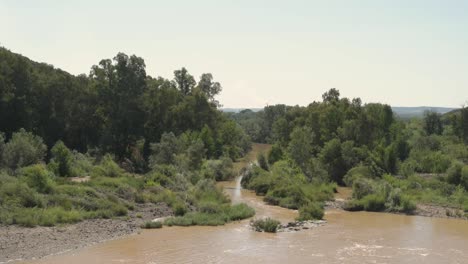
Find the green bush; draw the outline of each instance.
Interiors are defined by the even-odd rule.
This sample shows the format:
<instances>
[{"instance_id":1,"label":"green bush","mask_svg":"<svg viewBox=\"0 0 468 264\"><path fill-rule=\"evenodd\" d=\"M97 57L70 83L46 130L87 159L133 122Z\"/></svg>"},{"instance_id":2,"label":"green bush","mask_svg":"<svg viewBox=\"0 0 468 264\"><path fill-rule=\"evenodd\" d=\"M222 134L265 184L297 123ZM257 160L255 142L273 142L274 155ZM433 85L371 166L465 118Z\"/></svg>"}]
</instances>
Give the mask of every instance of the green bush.
<instances>
[{"instance_id":1,"label":"green bush","mask_svg":"<svg viewBox=\"0 0 468 264\"><path fill-rule=\"evenodd\" d=\"M51 150L52 158L52 162L58 163L57 164L57 172L56 170L57 175L62 176L74 176L72 170L72 165L73 157L72 153L60 139L52 148Z\"/></svg>"},{"instance_id":2,"label":"green bush","mask_svg":"<svg viewBox=\"0 0 468 264\"><path fill-rule=\"evenodd\" d=\"M229 207L229 208L226 213L227 214L230 221L236 221L244 219L249 218L255 215L255 210L252 208L243 203L239 204L237 204Z\"/></svg>"},{"instance_id":3,"label":"green bush","mask_svg":"<svg viewBox=\"0 0 468 264\"><path fill-rule=\"evenodd\" d=\"M322 207L319 203L315 202L311 202L306 205L302 206L299 210L299 217L296 219L300 221L309 220L319 220L323 219L324 213L324 211Z\"/></svg>"},{"instance_id":4,"label":"green bush","mask_svg":"<svg viewBox=\"0 0 468 264\"><path fill-rule=\"evenodd\" d=\"M235 176L233 168L233 164L232 160L228 157L223 157L219 160L207 160L203 165L201 174L204 175L205 178L209 179L213 179L217 181L223 181L231 179Z\"/></svg>"},{"instance_id":5,"label":"green bush","mask_svg":"<svg viewBox=\"0 0 468 264\"><path fill-rule=\"evenodd\" d=\"M460 183L464 188L468 190L468 165L467 165L463 166L463 167L461 171L460 179Z\"/></svg>"},{"instance_id":6,"label":"green bush","mask_svg":"<svg viewBox=\"0 0 468 264\"><path fill-rule=\"evenodd\" d=\"M0 186L0 202L2 205L14 207L26 207L30 208L35 207L44 207L44 201L42 197L36 191L32 189L26 184L16 180L11 182L2 183Z\"/></svg>"},{"instance_id":7,"label":"green bush","mask_svg":"<svg viewBox=\"0 0 468 264\"><path fill-rule=\"evenodd\" d=\"M347 211L360 211L364 210L363 204L358 200L350 200L345 203L343 209Z\"/></svg>"},{"instance_id":8,"label":"green bush","mask_svg":"<svg viewBox=\"0 0 468 264\"><path fill-rule=\"evenodd\" d=\"M141 228L148 229L157 229L162 228L163 225L162 222L158 221L148 221L141 225Z\"/></svg>"},{"instance_id":9,"label":"green bush","mask_svg":"<svg viewBox=\"0 0 468 264\"><path fill-rule=\"evenodd\" d=\"M103 157L103 158L99 165L94 167L92 174L95 177L101 176L110 177L120 177L124 175L124 170L119 167L114 161L111 155L107 154Z\"/></svg>"},{"instance_id":10,"label":"green bush","mask_svg":"<svg viewBox=\"0 0 468 264\"><path fill-rule=\"evenodd\" d=\"M55 183L53 180L53 174L47 170L45 166L41 164L38 164L27 167L21 169L19 174L21 175L21 179L27 183L29 187L36 189L39 193L52 193L54 189Z\"/></svg>"},{"instance_id":11,"label":"green bush","mask_svg":"<svg viewBox=\"0 0 468 264\"><path fill-rule=\"evenodd\" d=\"M187 213L183 216L178 216L169 218L165 220L164 224L170 226L190 226L194 225L211 226L223 225L231 221L235 221L240 220L251 217L255 214L255 211L251 208L244 204L240 204L232 206L228 204L221 205L209 204L205 203L203 208L199 208L199 212L193 212Z\"/></svg>"},{"instance_id":12,"label":"green bush","mask_svg":"<svg viewBox=\"0 0 468 264\"><path fill-rule=\"evenodd\" d=\"M365 178L360 178L353 182L352 193L353 198L358 199L358 200L374 192L374 185L373 181Z\"/></svg>"},{"instance_id":13,"label":"green bush","mask_svg":"<svg viewBox=\"0 0 468 264\"><path fill-rule=\"evenodd\" d=\"M184 216L174 217L169 218L164 221L164 224L170 226L190 226L194 225L209 226L213 226L224 225L227 221L226 216L222 214L212 214L196 212L191 212L193 213L188 213Z\"/></svg>"},{"instance_id":14,"label":"green bush","mask_svg":"<svg viewBox=\"0 0 468 264\"><path fill-rule=\"evenodd\" d=\"M276 233L281 223L277 220L269 218L267 218L263 219L255 220L251 222L251 226L258 232L263 232Z\"/></svg>"},{"instance_id":15,"label":"green bush","mask_svg":"<svg viewBox=\"0 0 468 264\"><path fill-rule=\"evenodd\" d=\"M361 199L360 202L362 205L364 210L367 211L374 211L376 212L385 210L385 202L386 200L384 196L380 194L369 194Z\"/></svg>"},{"instance_id":16,"label":"green bush","mask_svg":"<svg viewBox=\"0 0 468 264\"><path fill-rule=\"evenodd\" d=\"M343 180L347 187L348 186L353 186L354 181L355 181L361 178L370 178L372 177L372 173L368 166L358 166L349 170L344 177Z\"/></svg>"},{"instance_id":17,"label":"green bush","mask_svg":"<svg viewBox=\"0 0 468 264\"><path fill-rule=\"evenodd\" d=\"M259 167L263 169L264 170L268 171L269 170L269 166L266 158L264 154L265 153L259 152L257 156L257 160Z\"/></svg>"},{"instance_id":18,"label":"green bush","mask_svg":"<svg viewBox=\"0 0 468 264\"><path fill-rule=\"evenodd\" d=\"M463 163L456 161L454 162L453 162L449 169L447 171L447 181L452 184L456 185L460 184L461 178L461 173L464 166Z\"/></svg>"},{"instance_id":19,"label":"green bush","mask_svg":"<svg viewBox=\"0 0 468 264\"><path fill-rule=\"evenodd\" d=\"M13 134L11 139L5 144L3 152L3 163L11 169L15 169L26 166L41 162L45 156L47 148L40 137L36 136L29 132L27 132L23 129L20 129L19 131Z\"/></svg>"}]
</instances>

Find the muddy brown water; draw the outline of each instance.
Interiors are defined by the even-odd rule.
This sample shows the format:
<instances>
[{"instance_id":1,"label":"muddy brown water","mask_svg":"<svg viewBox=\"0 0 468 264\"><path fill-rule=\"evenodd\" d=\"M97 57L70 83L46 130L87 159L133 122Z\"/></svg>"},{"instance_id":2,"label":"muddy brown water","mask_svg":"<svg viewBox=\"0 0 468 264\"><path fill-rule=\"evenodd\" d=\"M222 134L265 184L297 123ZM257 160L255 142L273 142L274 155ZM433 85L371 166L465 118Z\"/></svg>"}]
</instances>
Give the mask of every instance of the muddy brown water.
<instances>
[{"instance_id":1,"label":"muddy brown water","mask_svg":"<svg viewBox=\"0 0 468 264\"><path fill-rule=\"evenodd\" d=\"M80 263L143 263L147 264L166 263L336 263L468 263L468 222L463 220L441 219L380 213L332 211L327 211L325 217L328 223L318 228L298 232L270 234L255 232L249 229L247 220L218 227L167 227L157 230L145 230L140 233L75 251L47 257L43 259L23 263L65 263L69 264ZM234 181L219 183L231 197L234 203L246 202L257 210L257 217L270 216L285 222L293 220L298 215L296 211L266 205L251 191L240 189L240 177Z\"/></svg>"}]
</instances>

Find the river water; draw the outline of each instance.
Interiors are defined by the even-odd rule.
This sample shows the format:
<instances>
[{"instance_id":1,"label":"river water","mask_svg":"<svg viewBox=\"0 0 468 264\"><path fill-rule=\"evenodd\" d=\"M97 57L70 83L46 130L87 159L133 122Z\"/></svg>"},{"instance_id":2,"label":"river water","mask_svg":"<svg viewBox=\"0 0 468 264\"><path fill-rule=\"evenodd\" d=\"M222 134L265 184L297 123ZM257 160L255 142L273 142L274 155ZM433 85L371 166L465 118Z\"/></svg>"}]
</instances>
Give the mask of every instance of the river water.
<instances>
[{"instance_id":1,"label":"river water","mask_svg":"<svg viewBox=\"0 0 468 264\"><path fill-rule=\"evenodd\" d=\"M468 222L463 220L429 218L425 217L363 212L347 212L336 210L326 211L325 218L328 222L323 226L304 231L272 234L255 232L249 229L249 220L246 220L217 227L166 227L156 230L144 230L140 233L64 254L49 257L32 263L89 264L98 263L140 263L145 264L170 263L343 263L468 263ZM297 215L297 211L266 205L252 191L240 189L240 177L234 181L219 183L231 197L234 203L245 202L256 209L257 217L269 216L285 222L293 220Z\"/></svg>"}]
</instances>

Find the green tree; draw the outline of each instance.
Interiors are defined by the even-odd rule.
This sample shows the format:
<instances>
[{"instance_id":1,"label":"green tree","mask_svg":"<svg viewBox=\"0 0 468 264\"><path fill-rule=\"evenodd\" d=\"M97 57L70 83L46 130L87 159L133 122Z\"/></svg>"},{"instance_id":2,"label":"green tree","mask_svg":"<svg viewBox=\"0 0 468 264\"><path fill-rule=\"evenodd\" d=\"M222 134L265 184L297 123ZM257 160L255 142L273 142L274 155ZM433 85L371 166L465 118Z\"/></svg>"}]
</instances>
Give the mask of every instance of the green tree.
<instances>
[{"instance_id":1,"label":"green tree","mask_svg":"<svg viewBox=\"0 0 468 264\"><path fill-rule=\"evenodd\" d=\"M151 167L155 167L156 165L163 164L175 164L175 156L181 152L181 148L180 143L176 136L171 132L169 133L164 133L161 138L160 142L151 144L151 149L152 153L149 158Z\"/></svg>"},{"instance_id":2,"label":"green tree","mask_svg":"<svg viewBox=\"0 0 468 264\"><path fill-rule=\"evenodd\" d=\"M344 160L343 159L342 152L341 143L339 139L333 139L325 144L319 155L321 161L325 166L332 180L340 184L343 184L343 176L347 173L347 168Z\"/></svg>"},{"instance_id":3,"label":"green tree","mask_svg":"<svg viewBox=\"0 0 468 264\"><path fill-rule=\"evenodd\" d=\"M313 133L309 127L295 127L291 134L291 140L288 145L288 152L290 157L303 169L305 168L307 163L314 155L315 150L313 144Z\"/></svg>"},{"instance_id":4,"label":"green tree","mask_svg":"<svg viewBox=\"0 0 468 264\"><path fill-rule=\"evenodd\" d=\"M442 134L443 128L441 117L441 114L438 113L433 111L429 111L424 114L424 130L426 131L427 135L437 134L438 135Z\"/></svg>"},{"instance_id":5,"label":"green tree","mask_svg":"<svg viewBox=\"0 0 468 264\"><path fill-rule=\"evenodd\" d=\"M193 76L189 74L186 68L184 67L183 67L179 70L174 71L174 83L175 85L180 91L183 95L189 95L192 91L196 84L196 82Z\"/></svg>"},{"instance_id":6,"label":"green tree","mask_svg":"<svg viewBox=\"0 0 468 264\"><path fill-rule=\"evenodd\" d=\"M198 87L206 96L210 101L212 103L217 107L221 106L219 102L220 101L215 100L215 96L219 94L222 90L222 86L219 82L215 82L213 81L213 77L211 73L205 73L203 74L202 74L198 83Z\"/></svg>"}]
</instances>

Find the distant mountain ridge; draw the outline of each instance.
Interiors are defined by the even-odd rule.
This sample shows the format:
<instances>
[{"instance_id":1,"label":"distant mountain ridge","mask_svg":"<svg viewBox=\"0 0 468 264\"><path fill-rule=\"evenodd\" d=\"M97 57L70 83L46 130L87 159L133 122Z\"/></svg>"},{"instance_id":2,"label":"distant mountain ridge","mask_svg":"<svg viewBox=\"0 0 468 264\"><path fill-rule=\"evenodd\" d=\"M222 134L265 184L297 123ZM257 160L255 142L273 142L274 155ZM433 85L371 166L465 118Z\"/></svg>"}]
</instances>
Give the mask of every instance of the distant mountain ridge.
<instances>
[{"instance_id":1,"label":"distant mountain ridge","mask_svg":"<svg viewBox=\"0 0 468 264\"><path fill-rule=\"evenodd\" d=\"M398 116L402 118L422 117L426 111L432 111L437 113L444 114L452 111L458 109L456 108L442 107L424 106L420 106L418 107L392 107L393 112Z\"/></svg>"}]
</instances>

